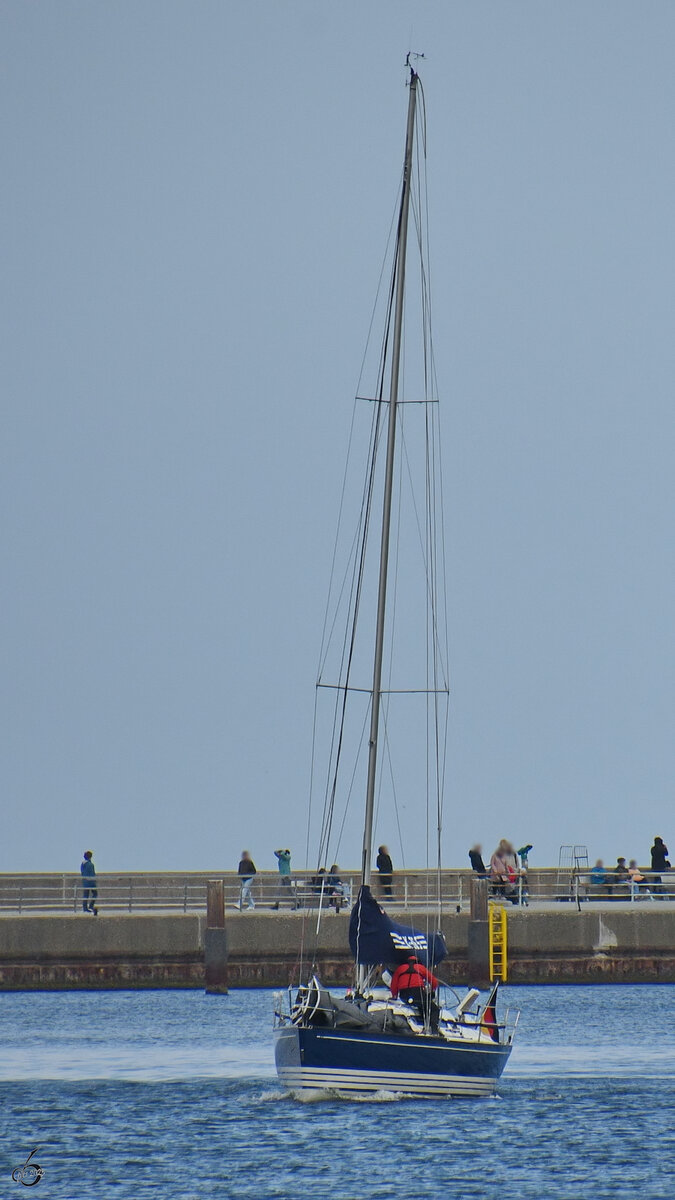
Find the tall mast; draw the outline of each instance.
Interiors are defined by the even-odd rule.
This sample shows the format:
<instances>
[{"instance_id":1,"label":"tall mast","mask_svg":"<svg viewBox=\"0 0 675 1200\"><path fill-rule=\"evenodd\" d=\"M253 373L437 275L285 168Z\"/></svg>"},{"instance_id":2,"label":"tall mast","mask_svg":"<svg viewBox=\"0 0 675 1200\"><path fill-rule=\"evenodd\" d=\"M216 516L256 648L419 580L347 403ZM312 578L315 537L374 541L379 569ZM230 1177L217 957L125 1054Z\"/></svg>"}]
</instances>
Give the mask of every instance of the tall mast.
<instances>
[{"instance_id":1,"label":"tall mast","mask_svg":"<svg viewBox=\"0 0 675 1200\"><path fill-rule=\"evenodd\" d=\"M372 837L378 749L378 734L381 703L381 688L391 516L400 360L403 316L406 255L416 101L417 75L410 67L409 99L403 179L397 236L396 259L396 289L390 384L387 444L381 538L380 562L372 695L362 867L362 884L369 886L371 877Z\"/></svg>"}]
</instances>

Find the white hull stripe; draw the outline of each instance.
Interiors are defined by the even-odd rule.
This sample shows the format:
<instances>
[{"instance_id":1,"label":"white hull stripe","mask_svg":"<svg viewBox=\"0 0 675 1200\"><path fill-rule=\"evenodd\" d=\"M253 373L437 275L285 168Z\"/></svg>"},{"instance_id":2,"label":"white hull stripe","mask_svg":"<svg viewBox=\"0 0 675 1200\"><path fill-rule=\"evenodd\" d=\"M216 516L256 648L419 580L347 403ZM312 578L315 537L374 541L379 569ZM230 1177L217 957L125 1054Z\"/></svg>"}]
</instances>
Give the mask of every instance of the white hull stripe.
<instances>
[{"instance_id":1,"label":"white hull stripe","mask_svg":"<svg viewBox=\"0 0 675 1200\"><path fill-rule=\"evenodd\" d=\"M493 1095L498 1080L488 1078L423 1074L400 1072L386 1072L347 1070L342 1071L335 1068L321 1068L278 1066L278 1075L281 1082L291 1089L305 1088L362 1091L386 1090L429 1095L470 1095L474 1096Z\"/></svg>"},{"instance_id":2,"label":"white hull stripe","mask_svg":"<svg viewBox=\"0 0 675 1200\"><path fill-rule=\"evenodd\" d=\"M493 1054L505 1049L487 1037L480 1041L461 1038L445 1039L441 1042L420 1036L415 1039L414 1046L415 1050L442 1052L450 1050L458 1050L465 1052ZM331 1040L342 1042L349 1040L345 1035L317 1032L317 1040ZM381 1049L383 1042L383 1038L368 1038L360 1036L357 1043L361 1046L373 1045ZM388 1038L388 1046L410 1050L411 1043L409 1039L398 1041Z\"/></svg>"}]
</instances>

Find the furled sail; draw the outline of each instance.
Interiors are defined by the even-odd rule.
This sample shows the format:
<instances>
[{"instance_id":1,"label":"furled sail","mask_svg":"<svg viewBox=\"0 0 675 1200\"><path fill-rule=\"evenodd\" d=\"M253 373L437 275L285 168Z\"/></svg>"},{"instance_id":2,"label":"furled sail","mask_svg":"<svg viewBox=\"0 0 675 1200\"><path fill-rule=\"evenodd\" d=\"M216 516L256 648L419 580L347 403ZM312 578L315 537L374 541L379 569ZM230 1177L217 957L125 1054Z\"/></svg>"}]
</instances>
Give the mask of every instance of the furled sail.
<instances>
[{"instance_id":1,"label":"furled sail","mask_svg":"<svg viewBox=\"0 0 675 1200\"><path fill-rule=\"evenodd\" d=\"M360 889L357 900L351 912L349 932L349 943L356 962L362 965L382 964L392 966L405 961L411 953L416 955L419 961L431 968L441 962L448 952L442 934L438 932L428 935L414 928L395 923L373 898L370 888L364 885Z\"/></svg>"}]
</instances>

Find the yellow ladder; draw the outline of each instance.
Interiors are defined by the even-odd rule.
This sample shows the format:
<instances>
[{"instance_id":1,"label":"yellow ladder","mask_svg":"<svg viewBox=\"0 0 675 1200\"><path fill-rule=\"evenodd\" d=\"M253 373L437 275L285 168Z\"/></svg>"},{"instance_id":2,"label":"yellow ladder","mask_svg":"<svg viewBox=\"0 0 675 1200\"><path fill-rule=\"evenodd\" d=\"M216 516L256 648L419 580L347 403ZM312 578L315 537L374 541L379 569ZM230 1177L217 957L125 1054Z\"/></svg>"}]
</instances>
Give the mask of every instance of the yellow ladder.
<instances>
[{"instance_id":1,"label":"yellow ladder","mask_svg":"<svg viewBox=\"0 0 675 1200\"><path fill-rule=\"evenodd\" d=\"M507 978L507 912L504 906L492 903L489 906L489 955L490 977L491 981L498 979L505 982Z\"/></svg>"}]
</instances>

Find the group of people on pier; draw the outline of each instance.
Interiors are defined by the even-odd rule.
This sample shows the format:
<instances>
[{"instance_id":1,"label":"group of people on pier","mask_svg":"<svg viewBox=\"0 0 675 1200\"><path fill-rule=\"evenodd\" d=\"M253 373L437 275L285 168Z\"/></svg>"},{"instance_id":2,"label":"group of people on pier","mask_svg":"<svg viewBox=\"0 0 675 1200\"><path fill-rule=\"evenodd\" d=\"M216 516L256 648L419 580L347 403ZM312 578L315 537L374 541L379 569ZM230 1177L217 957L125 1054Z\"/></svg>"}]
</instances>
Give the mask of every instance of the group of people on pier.
<instances>
[{"instance_id":1,"label":"group of people on pier","mask_svg":"<svg viewBox=\"0 0 675 1200\"><path fill-rule=\"evenodd\" d=\"M532 848L532 844L526 844L516 851L512 843L506 839L501 839L491 857L489 867L485 866L482 856L482 846L478 844L474 845L469 852L471 867L479 878L487 878L493 895L502 897L515 904L528 902L527 868L529 852Z\"/></svg>"},{"instance_id":2,"label":"group of people on pier","mask_svg":"<svg viewBox=\"0 0 675 1200\"><path fill-rule=\"evenodd\" d=\"M309 887L315 894L327 897L329 904L338 912L351 901L350 886L339 877L339 864L333 863L329 870L321 867L309 883ZM292 887L291 852L288 848L273 851L278 862L279 882L277 897L271 908L278 910L283 901L288 900L294 910L299 907L298 898ZM257 871L249 850L242 850L238 869L240 888L240 896L236 907L241 911L256 908L251 892L253 881ZM387 846L379 846L376 863L381 893L384 898L392 898L393 865Z\"/></svg>"},{"instance_id":3,"label":"group of people on pier","mask_svg":"<svg viewBox=\"0 0 675 1200\"><path fill-rule=\"evenodd\" d=\"M618 857L616 867L606 868L600 858L588 874L589 894L617 898L629 895L633 898L665 894L662 878L663 872L669 870L668 849L661 837L657 835L651 848L651 868L639 868L636 859L631 859L627 867L625 858ZM488 880L491 894L515 904L528 904L529 892L527 874L529 853L533 846L530 842L516 850L512 842L504 838L499 841L486 867L482 855L482 846L478 842L469 851L470 865L477 876ZM350 902L349 887L340 877L338 864L334 863L329 869L322 868L307 882L308 889L327 898L329 903L338 911ZM278 863L279 881L277 897L272 906L276 910L284 900L290 902L292 908L299 907L298 897L292 885L290 849L279 849L274 851ZM241 911L256 907L250 890L257 872L249 851L244 850L239 863L240 897L237 906ZM383 845L378 848L376 864L381 899L393 899L393 863L387 847Z\"/></svg>"},{"instance_id":4,"label":"group of people on pier","mask_svg":"<svg viewBox=\"0 0 675 1200\"><path fill-rule=\"evenodd\" d=\"M626 857L618 857L614 868L605 868L603 860L598 858L590 873L591 894L619 899L628 895L634 900L641 897L652 898L666 894L662 877L663 873L671 869L671 865L668 859L669 850L660 836L656 836L650 852L651 858L650 868L642 868L637 865L637 860L633 858L626 867Z\"/></svg>"}]
</instances>

